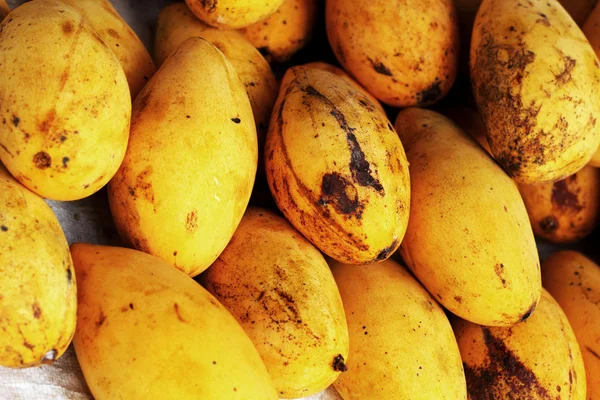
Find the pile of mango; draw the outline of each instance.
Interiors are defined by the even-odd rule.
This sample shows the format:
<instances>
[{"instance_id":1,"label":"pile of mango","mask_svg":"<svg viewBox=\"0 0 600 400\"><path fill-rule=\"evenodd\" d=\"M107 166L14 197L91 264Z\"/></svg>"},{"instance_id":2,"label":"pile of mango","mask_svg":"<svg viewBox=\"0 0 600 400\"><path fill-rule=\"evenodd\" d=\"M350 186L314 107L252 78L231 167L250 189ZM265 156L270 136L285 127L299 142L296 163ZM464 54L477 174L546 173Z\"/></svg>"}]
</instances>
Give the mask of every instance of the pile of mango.
<instances>
[{"instance_id":1,"label":"pile of mango","mask_svg":"<svg viewBox=\"0 0 600 400\"><path fill-rule=\"evenodd\" d=\"M96 399L289 399L311 396L333 385L343 399L600 399L600 267L580 252L557 251L541 264L534 235L553 243L581 243L597 227L600 209L600 62L600 6L589 0L554 0L260 0L191 0L166 6L158 18L153 58L108 0L32 0L11 11L0 4L0 198L0 365L20 369L54 362L73 344L87 384ZM98 193L107 195L114 221L125 248L79 243L69 246L57 218L44 200L73 201Z\"/></svg>"}]
</instances>

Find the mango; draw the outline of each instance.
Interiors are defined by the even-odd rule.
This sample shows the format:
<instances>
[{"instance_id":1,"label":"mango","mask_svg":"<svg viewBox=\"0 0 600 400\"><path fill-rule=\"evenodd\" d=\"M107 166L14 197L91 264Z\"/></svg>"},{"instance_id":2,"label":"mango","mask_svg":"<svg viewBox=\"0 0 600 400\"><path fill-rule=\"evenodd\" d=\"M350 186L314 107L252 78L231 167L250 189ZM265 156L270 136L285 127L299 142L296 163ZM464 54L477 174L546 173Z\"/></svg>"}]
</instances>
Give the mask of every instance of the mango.
<instances>
[{"instance_id":1,"label":"mango","mask_svg":"<svg viewBox=\"0 0 600 400\"><path fill-rule=\"evenodd\" d=\"M350 264L363 264L386 259L397 249L404 236L410 207L410 188L407 163L402 145L386 115L355 86L343 78L323 70L298 66L289 69L284 76L278 98L270 122L265 151L267 180L279 208L290 222L321 251L336 260Z\"/></svg>"},{"instance_id":2,"label":"mango","mask_svg":"<svg viewBox=\"0 0 600 400\"><path fill-rule=\"evenodd\" d=\"M344 265L336 262L331 262L333 274L340 290L347 317L350 336L350 353L348 359L348 371L339 376L334 385L344 400L357 399L365 400L386 399L467 399L465 378L459 351L451 326L442 308L406 269L393 260L387 260L382 262L363 266Z\"/></svg>"},{"instance_id":3,"label":"mango","mask_svg":"<svg viewBox=\"0 0 600 400\"><path fill-rule=\"evenodd\" d=\"M562 251L553 254L542 263L542 278L544 287L552 294L566 315L572 327L581 351L586 371L587 383L587 399L592 400L600 397L600 267L591 260L580 253L572 251Z\"/></svg>"},{"instance_id":4,"label":"mango","mask_svg":"<svg viewBox=\"0 0 600 400\"><path fill-rule=\"evenodd\" d=\"M433 111L413 108L400 111L396 121L396 128L406 149L410 166L412 201L408 227L401 248L401 255L413 273L441 304L455 314L475 323L493 326L507 326L529 318L540 297L541 281L537 248L525 206L515 184L476 142L470 138L447 118Z\"/></svg>"},{"instance_id":5,"label":"mango","mask_svg":"<svg viewBox=\"0 0 600 400\"><path fill-rule=\"evenodd\" d=\"M225 29L237 29L242 28L263 20L273 13L283 4L284 0L186 0L187 5L198 18L204 22L212 26Z\"/></svg>"},{"instance_id":6,"label":"mango","mask_svg":"<svg viewBox=\"0 0 600 400\"><path fill-rule=\"evenodd\" d=\"M73 244L71 249L78 280L78 303L77 328L74 340L75 351L86 381L96 400L134 399L223 400L239 399L276 400L277 396L264 365L250 340L236 321L218 301L192 279L155 257L130 249L81 244Z\"/></svg>"},{"instance_id":7,"label":"mango","mask_svg":"<svg viewBox=\"0 0 600 400\"><path fill-rule=\"evenodd\" d=\"M510 327L484 327L462 320L457 319L453 324L464 366L469 398L473 400L484 399L553 399L586 400L586 374L580 350L568 320L558 304L544 289L538 307L528 320Z\"/></svg>"},{"instance_id":8,"label":"mango","mask_svg":"<svg viewBox=\"0 0 600 400\"><path fill-rule=\"evenodd\" d=\"M0 365L5 367L20 368L36 366L53 362L63 354L71 342L75 329L77 304L75 274L66 239L57 218L44 200L21 185L0 165L0 277L0 325L3 331L0 337Z\"/></svg>"},{"instance_id":9,"label":"mango","mask_svg":"<svg viewBox=\"0 0 600 400\"><path fill-rule=\"evenodd\" d=\"M271 212L257 208L249 208L229 244L211 267L205 273L202 280L209 292L227 308L245 330L263 359L280 398L296 398L310 396L327 388L346 367L344 362L348 355L348 332L343 306L337 286L329 268L321 253L284 219Z\"/></svg>"},{"instance_id":10,"label":"mango","mask_svg":"<svg viewBox=\"0 0 600 400\"><path fill-rule=\"evenodd\" d=\"M177 51L171 55L137 97L133 109L131 139L123 164L109 186L109 203L118 230L125 242L135 248L159 257L192 276L197 275L209 267L227 245L242 217L249 201L257 166L257 141L255 125L248 97L232 65L218 49L201 38L190 38L180 45Z\"/></svg>"}]
</instances>

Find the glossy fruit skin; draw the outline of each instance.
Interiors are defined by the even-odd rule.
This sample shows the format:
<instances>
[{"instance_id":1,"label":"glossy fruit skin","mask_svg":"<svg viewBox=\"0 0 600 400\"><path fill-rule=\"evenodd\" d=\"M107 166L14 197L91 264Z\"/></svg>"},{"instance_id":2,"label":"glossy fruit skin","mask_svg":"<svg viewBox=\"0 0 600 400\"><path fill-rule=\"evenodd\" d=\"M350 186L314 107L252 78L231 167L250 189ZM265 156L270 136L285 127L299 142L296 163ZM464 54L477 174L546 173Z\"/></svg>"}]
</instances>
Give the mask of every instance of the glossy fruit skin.
<instances>
[{"instance_id":1,"label":"glossy fruit skin","mask_svg":"<svg viewBox=\"0 0 600 400\"><path fill-rule=\"evenodd\" d=\"M238 29L243 28L263 20L273 13L283 4L284 0L186 0L186 4L196 16L198 18L207 24L222 29Z\"/></svg>"}]
</instances>

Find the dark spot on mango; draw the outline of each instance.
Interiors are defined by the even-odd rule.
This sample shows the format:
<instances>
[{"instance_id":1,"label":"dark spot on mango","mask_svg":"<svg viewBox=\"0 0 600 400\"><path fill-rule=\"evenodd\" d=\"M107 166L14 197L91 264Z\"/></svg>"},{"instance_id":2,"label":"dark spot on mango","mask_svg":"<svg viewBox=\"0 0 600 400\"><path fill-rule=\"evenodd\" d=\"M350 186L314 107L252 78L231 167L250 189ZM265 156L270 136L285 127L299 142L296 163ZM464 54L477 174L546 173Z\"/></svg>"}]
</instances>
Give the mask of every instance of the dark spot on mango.
<instances>
[{"instance_id":1,"label":"dark spot on mango","mask_svg":"<svg viewBox=\"0 0 600 400\"><path fill-rule=\"evenodd\" d=\"M241 123L241 119L236 117L237 118L233 118L231 119L234 123L238 124Z\"/></svg>"},{"instance_id":2,"label":"dark spot on mango","mask_svg":"<svg viewBox=\"0 0 600 400\"><path fill-rule=\"evenodd\" d=\"M174 303L174 309L177 317L179 321L183 323L187 323L187 319L186 321L182 316L180 312L179 305L176 303Z\"/></svg>"},{"instance_id":3,"label":"dark spot on mango","mask_svg":"<svg viewBox=\"0 0 600 400\"><path fill-rule=\"evenodd\" d=\"M72 272L70 268L68 269L67 270L67 278L69 285L72 281Z\"/></svg>"},{"instance_id":4,"label":"dark spot on mango","mask_svg":"<svg viewBox=\"0 0 600 400\"><path fill-rule=\"evenodd\" d=\"M56 118L56 110L52 109L46 114L46 118L39 124L39 130L43 133L48 133L50 129Z\"/></svg>"},{"instance_id":5,"label":"dark spot on mango","mask_svg":"<svg viewBox=\"0 0 600 400\"><path fill-rule=\"evenodd\" d=\"M577 195L569 190L567 182L568 178L563 180L558 181L553 184L551 199L552 203L560 207L564 208L571 209L577 212L582 210L583 207L579 204Z\"/></svg>"},{"instance_id":6,"label":"dark spot on mango","mask_svg":"<svg viewBox=\"0 0 600 400\"><path fill-rule=\"evenodd\" d=\"M104 311L100 311L100 313L98 319L96 323L96 327L101 327L104 323L106 319L106 315L102 312Z\"/></svg>"},{"instance_id":7,"label":"dark spot on mango","mask_svg":"<svg viewBox=\"0 0 600 400\"><path fill-rule=\"evenodd\" d=\"M599 354L590 348L591 347L586 346L586 350L591 353L594 357L600 360L600 354Z\"/></svg>"},{"instance_id":8,"label":"dark spot on mango","mask_svg":"<svg viewBox=\"0 0 600 400\"><path fill-rule=\"evenodd\" d=\"M558 229L559 225L558 220L553 216L547 216L541 220L539 225L542 230L543 231L549 234L553 232Z\"/></svg>"},{"instance_id":9,"label":"dark spot on mango","mask_svg":"<svg viewBox=\"0 0 600 400\"><path fill-rule=\"evenodd\" d=\"M8 227L4 225L2 225L1 227L0 225L0 229L3 233L4 232L8 231Z\"/></svg>"},{"instance_id":10,"label":"dark spot on mango","mask_svg":"<svg viewBox=\"0 0 600 400\"><path fill-rule=\"evenodd\" d=\"M33 315L35 319L39 319L41 317L42 313L42 311L37 303L34 303L32 306Z\"/></svg>"},{"instance_id":11,"label":"dark spot on mango","mask_svg":"<svg viewBox=\"0 0 600 400\"><path fill-rule=\"evenodd\" d=\"M376 261L381 261L386 259L395 251L398 246L398 240L394 240L389 246L380 251L375 260Z\"/></svg>"},{"instance_id":12,"label":"dark spot on mango","mask_svg":"<svg viewBox=\"0 0 600 400\"><path fill-rule=\"evenodd\" d=\"M14 116L13 115L12 122L15 127L19 127L18 126L20 122L20 118L16 116Z\"/></svg>"},{"instance_id":13,"label":"dark spot on mango","mask_svg":"<svg viewBox=\"0 0 600 400\"><path fill-rule=\"evenodd\" d=\"M67 168L68 166L68 162L70 161L69 157L63 157L62 162L64 168Z\"/></svg>"},{"instance_id":14,"label":"dark spot on mango","mask_svg":"<svg viewBox=\"0 0 600 400\"><path fill-rule=\"evenodd\" d=\"M67 21L63 23L62 28L62 29L65 34L69 34L73 32L74 28L73 23L72 25L71 21Z\"/></svg>"},{"instance_id":15,"label":"dark spot on mango","mask_svg":"<svg viewBox=\"0 0 600 400\"><path fill-rule=\"evenodd\" d=\"M196 231L198 224L197 215L196 211L192 211L187 214L186 219L186 225L185 223L186 230L190 233L192 233Z\"/></svg>"},{"instance_id":16,"label":"dark spot on mango","mask_svg":"<svg viewBox=\"0 0 600 400\"><path fill-rule=\"evenodd\" d=\"M534 302L530 307L522 316L520 319L520 322L523 322L527 320L532 314L535 310L537 306L537 302Z\"/></svg>"},{"instance_id":17,"label":"dark spot on mango","mask_svg":"<svg viewBox=\"0 0 600 400\"><path fill-rule=\"evenodd\" d=\"M345 363L344 357L340 354L339 353L336 357L335 355L332 365L334 371L342 372L346 372L348 369L347 365Z\"/></svg>"},{"instance_id":18,"label":"dark spot on mango","mask_svg":"<svg viewBox=\"0 0 600 400\"><path fill-rule=\"evenodd\" d=\"M120 38L120 36L117 31L116 31L113 29L108 29L107 32L111 37L118 39Z\"/></svg>"},{"instance_id":19,"label":"dark spot on mango","mask_svg":"<svg viewBox=\"0 0 600 400\"><path fill-rule=\"evenodd\" d=\"M441 81L437 80L427 88L418 92L417 95L417 101L419 105L424 105L432 103L438 100L442 93L441 85Z\"/></svg>"},{"instance_id":20,"label":"dark spot on mango","mask_svg":"<svg viewBox=\"0 0 600 400\"><path fill-rule=\"evenodd\" d=\"M215 12L218 4L218 0L201 0L202 7L203 6L206 10L206 11L210 13Z\"/></svg>"},{"instance_id":21,"label":"dark spot on mango","mask_svg":"<svg viewBox=\"0 0 600 400\"><path fill-rule=\"evenodd\" d=\"M41 151L34 155L33 160L34 163L37 168L41 169L45 169L51 166L51 159L50 155L45 152Z\"/></svg>"},{"instance_id":22,"label":"dark spot on mango","mask_svg":"<svg viewBox=\"0 0 600 400\"><path fill-rule=\"evenodd\" d=\"M388 76L393 76L393 74L389 68L384 64L376 59L375 61L370 58L368 58L369 62L372 64L373 68L377 73Z\"/></svg>"},{"instance_id":23,"label":"dark spot on mango","mask_svg":"<svg viewBox=\"0 0 600 400\"><path fill-rule=\"evenodd\" d=\"M462 302L462 297L460 296L455 296L454 299L457 303L461 304Z\"/></svg>"},{"instance_id":24,"label":"dark spot on mango","mask_svg":"<svg viewBox=\"0 0 600 400\"><path fill-rule=\"evenodd\" d=\"M325 206L329 204L333 205L334 209L340 213L351 216L353 215L361 219L363 208L358 199L358 193L355 187L346 179L336 172L324 174L322 181L321 190L321 196L318 201L318 205Z\"/></svg>"}]
</instances>

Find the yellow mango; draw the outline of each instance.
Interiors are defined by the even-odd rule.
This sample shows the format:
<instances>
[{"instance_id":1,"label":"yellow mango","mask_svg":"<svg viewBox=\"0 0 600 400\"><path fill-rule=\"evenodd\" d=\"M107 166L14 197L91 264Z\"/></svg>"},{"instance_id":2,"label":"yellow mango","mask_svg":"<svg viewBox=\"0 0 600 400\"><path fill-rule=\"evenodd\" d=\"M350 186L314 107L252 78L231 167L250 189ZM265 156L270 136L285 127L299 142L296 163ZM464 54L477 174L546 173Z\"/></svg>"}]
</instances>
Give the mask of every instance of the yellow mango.
<instances>
[{"instance_id":1,"label":"yellow mango","mask_svg":"<svg viewBox=\"0 0 600 400\"><path fill-rule=\"evenodd\" d=\"M267 18L247 27L242 31L244 35L269 61L282 62L288 61L292 55L302 48L311 38L313 29L316 23L318 0L284 0L283 4L272 14Z\"/></svg>"},{"instance_id":2,"label":"yellow mango","mask_svg":"<svg viewBox=\"0 0 600 400\"><path fill-rule=\"evenodd\" d=\"M594 7L593 4L598 0L581 0L582 3L589 3L590 9L593 9L583 24L582 30L597 56L600 55L600 3ZM597 168L600 167L600 148L598 148L594 154L589 164L590 165ZM573 1L573 7L580 2L577 1ZM564 4L568 11L569 9L568 5ZM584 4L580 4L582 9ZM579 22L582 23L583 19Z\"/></svg>"},{"instance_id":3,"label":"yellow mango","mask_svg":"<svg viewBox=\"0 0 600 400\"><path fill-rule=\"evenodd\" d=\"M193 277L203 271L217 258L232 236L246 209L251 193L257 166L257 138L251 107L244 88L231 64L219 50L201 38L189 38L173 53L144 88L134 103L130 143L123 164L109 186L110 207L118 230L125 242L140 250L160 257Z\"/></svg>"},{"instance_id":4,"label":"yellow mango","mask_svg":"<svg viewBox=\"0 0 600 400\"><path fill-rule=\"evenodd\" d=\"M435 103L448 93L456 78L459 46L458 22L453 2L449 0L399 0L395 1L381 0L360 1L354 0L326 0L326 22L327 34L332 49L341 65L362 85L377 98L386 104L397 107L422 106Z\"/></svg>"},{"instance_id":5,"label":"yellow mango","mask_svg":"<svg viewBox=\"0 0 600 400\"><path fill-rule=\"evenodd\" d=\"M406 149L410 166L412 201L408 227L401 249L402 257L414 274L445 308L467 320L484 325L505 326L527 319L535 308L540 296L541 282L537 249L525 206L515 184L476 142L470 138L446 117L432 111L413 108L401 111L396 120L396 128Z\"/></svg>"},{"instance_id":6,"label":"yellow mango","mask_svg":"<svg viewBox=\"0 0 600 400\"><path fill-rule=\"evenodd\" d=\"M510 327L484 327L462 320L453 321L454 330L464 365L469 399L473 400L486 399L529 399L586 400L585 370L580 350L568 320L558 304L544 289L538 307L528 320Z\"/></svg>"},{"instance_id":7,"label":"yellow mango","mask_svg":"<svg viewBox=\"0 0 600 400\"><path fill-rule=\"evenodd\" d=\"M586 370L587 384L587 399L592 400L600 398L600 267L582 254L572 251L563 251L553 254L542 263L542 273L543 285L561 306L569 321L579 344Z\"/></svg>"},{"instance_id":8,"label":"yellow mango","mask_svg":"<svg viewBox=\"0 0 600 400\"><path fill-rule=\"evenodd\" d=\"M43 197L59 200L75 200L89 196L104 186L116 172L126 151L131 113L131 100L126 78L119 61L81 14L69 6L54 0L36 0L24 4L13 11L0 27L0 53L3 61L0 66L0 159L17 180L29 189Z\"/></svg>"},{"instance_id":9,"label":"yellow mango","mask_svg":"<svg viewBox=\"0 0 600 400\"><path fill-rule=\"evenodd\" d=\"M127 78L132 98L136 97L146 83L152 76L156 70L151 57L144 45L133 30L123 19L114 8L109 0L60 0L81 12L90 24L97 32L105 43L115 54L122 66Z\"/></svg>"},{"instance_id":10,"label":"yellow mango","mask_svg":"<svg viewBox=\"0 0 600 400\"><path fill-rule=\"evenodd\" d=\"M9 14L10 10L10 9L6 1L7 0L0 0L0 23L4 18L5 16Z\"/></svg>"},{"instance_id":11,"label":"yellow mango","mask_svg":"<svg viewBox=\"0 0 600 400\"><path fill-rule=\"evenodd\" d=\"M380 263L362 266L345 265L335 262L331 263L332 271L340 291L347 317L350 336L350 351L347 371L340 376L334 385L344 400L357 399L363 400L378 399L467 399L466 386L459 350L449 322L442 308L411 274L395 261L387 260Z\"/></svg>"},{"instance_id":12,"label":"yellow mango","mask_svg":"<svg viewBox=\"0 0 600 400\"><path fill-rule=\"evenodd\" d=\"M483 0L475 21L470 52L471 75L475 99L486 128L486 135L496 160L511 177L520 183L535 184L560 180L577 172L589 162L600 143L600 82L600 64L585 36L557 0L538 0L520 3L512 0Z\"/></svg>"},{"instance_id":13,"label":"yellow mango","mask_svg":"<svg viewBox=\"0 0 600 400\"><path fill-rule=\"evenodd\" d=\"M255 345L268 370L280 398L296 398L309 396L325 389L346 369L344 361L348 356L348 332L343 306L337 286L329 268L321 253L284 219L266 210L251 207L246 213L228 246L203 276L203 282L210 293L216 297L238 321Z\"/></svg>"},{"instance_id":14,"label":"yellow mango","mask_svg":"<svg viewBox=\"0 0 600 400\"><path fill-rule=\"evenodd\" d=\"M0 277L0 324L2 331L0 338L0 366L16 368L30 367L52 362L61 356L69 346L75 330L77 304L75 275L66 239L59 223L51 209L44 200L21 185L0 165Z\"/></svg>"},{"instance_id":15,"label":"yellow mango","mask_svg":"<svg viewBox=\"0 0 600 400\"><path fill-rule=\"evenodd\" d=\"M263 20L273 13L283 4L284 0L186 0L187 5L198 18L209 25L220 28L228 29L237 29L242 28Z\"/></svg>"},{"instance_id":16,"label":"yellow mango","mask_svg":"<svg viewBox=\"0 0 600 400\"><path fill-rule=\"evenodd\" d=\"M272 193L280 209L292 224L297 229L322 251L334 259L351 264L363 264L388 258L398 247L404 235L410 207L410 188L407 163L402 145L386 116L354 85L334 74L316 68L294 67L286 71L271 119L265 150L267 179Z\"/></svg>"},{"instance_id":17,"label":"yellow mango","mask_svg":"<svg viewBox=\"0 0 600 400\"><path fill-rule=\"evenodd\" d=\"M192 279L159 259L135 250L75 243L71 249L78 278L78 299L79 305L76 334L74 340L75 350L88 386L96 400L137 399L178 399L228 400L235 399L277 400L277 396L264 365L250 340L236 321L218 301Z\"/></svg>"},{"instance_id":18,"label":"yellow mango","mask_svg":"<svg viewBox=\"0 0 600 400\"><path fill-rule=\"evenodd\" d=\"M215 29L197 19L184 3L174 3L164 8L159 15L154 54L157 65L161 65L164 61L182 42L191 37L200 37L208 41L224 53L234 67L246 90L251 104L257 129L259 148L261 154L264 147L264 140L268 126L269 120L277 94L278 86L274 75L268 63L253 45L249 42L238 32ZM261 168L264 163L260 163Z\"/></svg>"}]
</instances>

